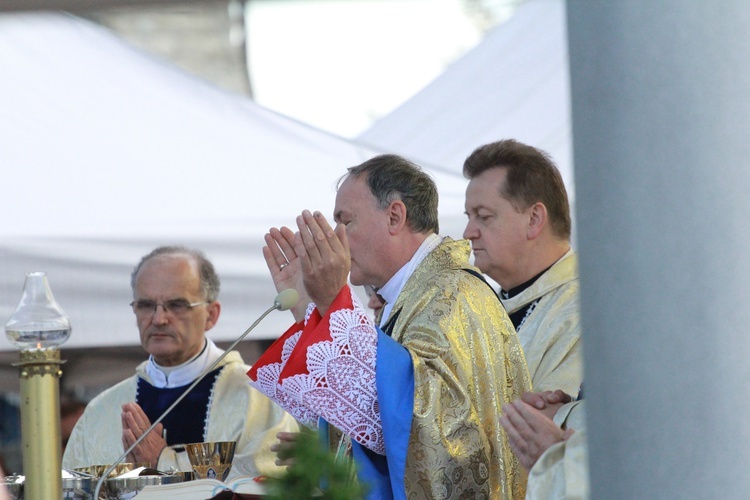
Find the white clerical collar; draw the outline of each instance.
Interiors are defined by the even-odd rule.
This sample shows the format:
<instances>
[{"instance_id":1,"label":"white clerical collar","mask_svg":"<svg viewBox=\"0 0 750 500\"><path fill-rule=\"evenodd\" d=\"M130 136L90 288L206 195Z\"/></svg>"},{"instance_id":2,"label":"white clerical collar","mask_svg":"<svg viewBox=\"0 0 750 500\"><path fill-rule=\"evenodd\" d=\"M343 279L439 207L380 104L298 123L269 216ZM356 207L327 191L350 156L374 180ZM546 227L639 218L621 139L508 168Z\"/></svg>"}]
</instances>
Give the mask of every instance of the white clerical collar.
<instances>
[{"instance_id":1,"label":"white clerical collar","mask_svg":"<svg viewBox=\"0 0 750 500\"><path fill-rule=\"evenodd\" d=\"M171 388L184 386L192 382L196 379L222 355L223 351L216 346L210 339L206 339L206 343L203 350L195 357L180 365L173 367L161 367L154 361L153 356L150 356L145 368L146 373L155 387L160 388Z\"/></svg>"},{"instance_id":2,"label":"white clerical collar","mask_svg":"<svg viewBox=\"0 0 750 500\"><path fill-rule=\"evenodd\" d=\"M438 235L433 233L426 238L417 250L409 262L406 263L383 287L379 288L377 292L386 302L381 319L380 327L384 325L389 317L394 304L409 278L418 266L430 252L436 248L444 239Z\"/></svg>"}]
</instances>

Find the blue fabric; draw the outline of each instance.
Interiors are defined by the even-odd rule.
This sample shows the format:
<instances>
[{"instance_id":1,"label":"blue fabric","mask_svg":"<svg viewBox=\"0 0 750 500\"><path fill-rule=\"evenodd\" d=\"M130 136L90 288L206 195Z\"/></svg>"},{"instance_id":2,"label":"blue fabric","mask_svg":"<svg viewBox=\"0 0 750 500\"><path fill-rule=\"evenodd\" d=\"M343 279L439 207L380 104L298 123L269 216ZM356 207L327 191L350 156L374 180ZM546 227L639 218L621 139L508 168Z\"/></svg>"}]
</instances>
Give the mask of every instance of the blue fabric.
<instances>
[{"instance_id":1,"label":"blue fabric","mask_svg":"<svg viewBox=\"0 0 750 500\"><path fill-rule=\"evenodd\" d=\"M405 467L412 422L414 394L414 376L411 356L406 348L378 329L378 342L376 364L376 384L386 450L386 456L379 455L352 441L352 453L358 469L359 480L369 488L367 498L372 500L391 499L406 499L404 481Z\"/></svg>"},{"instance_id":2,"label":"blue fabric","mask_svg":"<svg viewBox=\"0 0 750 500\"><path fill-rule=\"evenodd\" d=\"M216 379L223 368L221 366L208 374L175 408L162 422L163 426L167 430L166 439L168 445L193 443L205 441L204 432L206 425L209 401ZM156 388L145 380L139 377L137 383L137 390L136 401L141 407L152 423L159 418L167 408L173 404L190 384L181 387L169 388Z\"/></svg>"},{"instance_id":3,"label":"blue fabric","mask_svg":"<svg viewBox=\"0 0 750 500\"><path fill-rule=\"evenodd\" d=\"M330 443L328 423L326 420L319 416L318 421L318 432L320 443L326 448L328 448Z\"/></svg>"}]
</instances>

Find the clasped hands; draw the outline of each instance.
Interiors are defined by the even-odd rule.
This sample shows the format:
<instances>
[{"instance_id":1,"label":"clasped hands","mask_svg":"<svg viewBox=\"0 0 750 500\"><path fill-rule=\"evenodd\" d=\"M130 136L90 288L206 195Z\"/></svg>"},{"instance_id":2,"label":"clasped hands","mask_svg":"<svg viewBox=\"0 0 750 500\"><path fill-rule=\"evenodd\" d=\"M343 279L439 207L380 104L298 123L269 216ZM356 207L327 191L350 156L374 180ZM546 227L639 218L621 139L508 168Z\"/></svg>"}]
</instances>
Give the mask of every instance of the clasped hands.
<instances>
[{"instance_id":1,"label":"clasped hands","mask_svg":"<svg viewBox=\"0 0 750 500\"><path fill-rule=\"evenodd\" d=\"M503 415L500 419L500 423L505 430L512 450L525 470L530 470L536 462L547 449L558 442L565 441L574 433L573 429L563 429L554 423L552 419L557 411L562 405L571 401L570 396L558 390L554 392L546 391L539 393L528 392L523 394L521 398L513 402L504 404L502 408Z\"/></svg>"},{"instance_id":2,"label":"clasped hands","mask_svg":"<svg viewBox=\"0 0 750 500\"><path fill-rule=\"evenodd\" d=\"M287 227L273 228L264 237L266 245L263 249L263 254L277 290L281 291L288 288L293 288L300 294L300 300L292 310L296 321L304 320L307 305L311 302L315 303L321 315L324 315L342 288L346 285L351 265L347 235L344 224L338 224L334 230L321 213L305 210L296 220L298 231L295 233Z\"/></svg>"},{"instance_id":3,"label":"clasped hands","mask_svg":"<svg viewBox=\"0 0 750 500\"><path fill-rule=\"evenodd\" d=\"M145 413L136 402L123 404L121 417L123 430L122 435L123 450L126 450L135 443L138 438L152 425ZM140 462L149 463L149 467L156 468L160 454L167 445L166 441L162 436L164 426L160 423L127 455L126 459L130 462Z\"/></svg>"}]
</instances>

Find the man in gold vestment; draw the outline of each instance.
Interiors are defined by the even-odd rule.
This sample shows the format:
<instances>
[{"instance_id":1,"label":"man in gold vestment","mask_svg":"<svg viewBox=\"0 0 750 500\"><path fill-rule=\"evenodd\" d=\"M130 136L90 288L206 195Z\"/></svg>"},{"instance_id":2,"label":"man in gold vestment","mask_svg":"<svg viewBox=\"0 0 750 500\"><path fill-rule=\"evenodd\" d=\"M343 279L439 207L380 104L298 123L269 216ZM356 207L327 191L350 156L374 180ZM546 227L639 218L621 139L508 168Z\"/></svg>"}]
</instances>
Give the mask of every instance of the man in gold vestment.
<instances>
[{"instance_id":1,"label":"man in gold vestment","mask_svg":"<svg viewBox=\"0 0 750 500\"><path fill-rule=\"evenodd\" d=\"M464 162L464 175L470 180L466 193L465 207L469 219L464 234L472 243L476 266L501 285L500 298L516 329L522 345L535 391L558 390L576 396L583 379L577 258L570 245L571 223L567 194L560 174L552 161L544 152L513 140L504 140L478 147Z\"/></svg>"},{"instance_id":2,"label":"man in gold vestment","mask_svg":"<svg viewBox=\"0 0 750 500\"><path fill-rule=\"evenodd\" d=\"M531 387L518 337L496 296L469 261L469 243L438 236L437 194L434 182L415 165L395 155L381 155L349 170L337 192L334 219L338 223L334 231L321 213L304 211L297 219L298 231L272 229L266 236L265 258L278 290L295 287L304 299L292 311L297 322L275 342L248 373L255 386L301 421L326 433L331 425L349 437L360 480L370 488L369 498L523 498L526 478L501 429L499 417L502 404L514 400ZM349 274L352 285L374 285L386 302L380 325L374 324L346 282Z\"/></svg>"}]
</instances>

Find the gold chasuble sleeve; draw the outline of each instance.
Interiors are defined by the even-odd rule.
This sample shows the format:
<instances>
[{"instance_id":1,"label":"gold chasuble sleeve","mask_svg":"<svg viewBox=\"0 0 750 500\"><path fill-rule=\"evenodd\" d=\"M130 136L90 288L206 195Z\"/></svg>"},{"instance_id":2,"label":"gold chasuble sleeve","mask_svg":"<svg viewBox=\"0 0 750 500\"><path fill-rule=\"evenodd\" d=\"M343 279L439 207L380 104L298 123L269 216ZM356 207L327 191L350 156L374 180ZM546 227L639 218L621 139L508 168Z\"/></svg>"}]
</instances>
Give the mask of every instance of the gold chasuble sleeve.
<instances>
[{"instance_id":1,"label":"gold chasuble sleeve","mask_svg":"<svg viewBox=\"0 0 750 500\"><path fill-rule=\"evenodd\" d=\"M379 334L347 286L343 288L323 318L315 308L309 309L305 322L294 325L265 352L248 373L255 386L298 419L311 424L320 416L379 457L374 463L385 464L385 475L399 474L387 487L394 498L423 499L522 499L525 493L526 475L511 450L499 422L502 404L515 400L532 388L527 367L515 330L493 290L481 278L469 272L470 243L447 238L422 260L407 280L393 307L391 337L402 345L390 353L412 363L414 386L412 416L404 415L404 431L384 427L380 403L386 404L389 419L394 406L382 394L390 388L389 396L403 392L406 385L376 364L380 351ZM401 480L399 464L403 464L403 486L392 487ZM389 441L386 437L398 434L399 439ZM406 446L407 450L388 448L388 442L395 448ZM408 411L408 403L397 412Z\"/></svg>"},{"instance_id":2,"label":"gold chasuble sleeve","mask_svg":"<svg viewBox=\"0 0 750 500\"><path fill-rule=\"evenodd\" d=\"M493 290L478 277L466 272L467 268L477 270L468 264L470 247L467 241L454 241L447 239L428 255L411 276L393 307L393 314L398 313L392 337L409 350L414 366L414 409L405 476L406 491L417 492L419 498L524 498L527 476L509 446L499 422L502 404L516 399L532 388L522 349L511 322Z\"/></svg>"}]
</instances>

